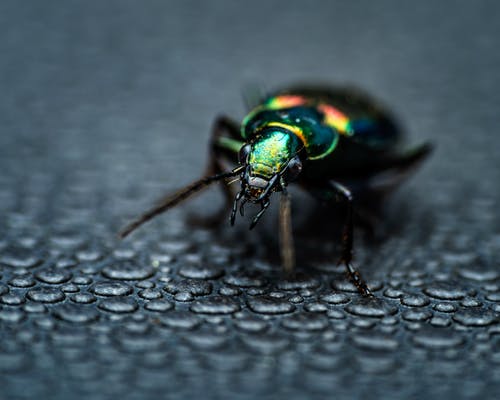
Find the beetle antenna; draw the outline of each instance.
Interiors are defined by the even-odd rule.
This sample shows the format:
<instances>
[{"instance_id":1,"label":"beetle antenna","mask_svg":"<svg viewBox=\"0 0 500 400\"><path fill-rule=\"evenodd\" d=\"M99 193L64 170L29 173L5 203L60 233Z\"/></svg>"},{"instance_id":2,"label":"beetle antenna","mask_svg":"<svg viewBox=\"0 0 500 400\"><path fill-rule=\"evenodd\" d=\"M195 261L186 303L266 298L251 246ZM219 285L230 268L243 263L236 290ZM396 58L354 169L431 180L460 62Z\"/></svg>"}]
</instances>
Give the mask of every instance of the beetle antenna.
<instances>
[{"instance_id":1,"label":"beetle antenna","mask_svg":"<svg viewBox=\"0 0 500 400\"><path fill-rule=\"evenodd\" d=\"M211 176L204 177L183 188L161 200L156 206L139 216L134 220L123 228L119 233L119 237L123 239L140 226L158 215L165 212L211 184L218 181L231 177L233 177L240 173L242 168L239 167L229 172L225 172Z\"/></svg>"}]
</instances>

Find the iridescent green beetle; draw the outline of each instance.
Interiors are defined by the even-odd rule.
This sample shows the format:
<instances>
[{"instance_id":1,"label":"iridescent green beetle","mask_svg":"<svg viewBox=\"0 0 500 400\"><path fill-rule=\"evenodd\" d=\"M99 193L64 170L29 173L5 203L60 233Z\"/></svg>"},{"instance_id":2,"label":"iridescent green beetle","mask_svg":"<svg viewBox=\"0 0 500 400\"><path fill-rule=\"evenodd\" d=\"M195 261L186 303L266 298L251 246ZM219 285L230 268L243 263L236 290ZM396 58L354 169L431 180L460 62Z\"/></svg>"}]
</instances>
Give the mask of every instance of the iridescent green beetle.
<instances>
[{"instance_id":1,"label":"iridescent green beetle","mask_svg":"<svg viewBox=\"0 0 500 400\"><path fill-rule=\"evenodd\" d=\"M281 192L280 217L280 236L282 260L285 271L292 274L294 267L294 250L291 229L291 214L290 195L286 187L293 181L324 203L344 200L347 205L347 216L342 237L343 249L339 263L345 264L348 274L361 293L367 295L371 294L367 286L351 263L353 243L353 201L356 196L375 195L382 196L399 184L430 152L431 146L427 143L402 151L399 145L401 134L390 114L367 95L351 88L307 87L288 88L263 97L243 120L241 128L229 119L223 116L216 119L213 127L209 161L205 176L164 199L156 206L136 219L121 231L120 236L124 237L145 222L175 206L195 193L214 182L225 181L222 186L230 213L230 221L233 225L237 211L243 215L245 203L249 202L260 205L261 209L251 221L251 230L269 206L272 193ZM236 194L232 193L228 180L238 176L242 187ZM230 171L225 173L223 165L228 161L238 165Z\"/></svg>"}]
</instances>

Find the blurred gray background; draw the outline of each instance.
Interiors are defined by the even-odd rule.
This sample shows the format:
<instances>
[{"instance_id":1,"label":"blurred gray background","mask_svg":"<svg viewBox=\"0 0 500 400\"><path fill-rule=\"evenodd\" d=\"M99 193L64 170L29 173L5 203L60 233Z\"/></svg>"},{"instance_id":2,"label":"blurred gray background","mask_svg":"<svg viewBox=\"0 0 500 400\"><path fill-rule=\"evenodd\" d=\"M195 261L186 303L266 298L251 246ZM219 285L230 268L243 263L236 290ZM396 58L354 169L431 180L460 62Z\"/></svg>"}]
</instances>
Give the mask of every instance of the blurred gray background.
<instances>
[{"instance_id":1,"label":"blurred gray background","mask_svg":"<svg viewBox=\"0 0 500 400\"><path fill-rule=\"evenodd\" d=\"M1 1L0 6L0 388L0 398L187 398L395 398L494 398L499 393L500 363L499 325L500 275L498 120L500 79L498 47L500 7L495 1L400 2L396 1L317 2L291 1L64 1ZM412 144L429 140L437 146L433 155L387 206L387 238L376 244L356 239L356 261L376 291L376 301L361 300L334 265L337 238L323 237L319 243L297 242L303 253L298 283L284 281L272 253L277 252L276 225L271 214L257 231L248 233L244 224L215 233L184 224L187 212L213 212L221 200L215 190L147 226L125 243L115 240L118 227L161 195L198 177L205 166L209 128L215 116L223 112L239 120L246 114L241 90L250 84L272 89L296 82L352 83L373 94L398 116ZM298 231L313 204L305 200L294 205ZM334 258L308 262L318 251Z\"/></svg>"}]
</instances>

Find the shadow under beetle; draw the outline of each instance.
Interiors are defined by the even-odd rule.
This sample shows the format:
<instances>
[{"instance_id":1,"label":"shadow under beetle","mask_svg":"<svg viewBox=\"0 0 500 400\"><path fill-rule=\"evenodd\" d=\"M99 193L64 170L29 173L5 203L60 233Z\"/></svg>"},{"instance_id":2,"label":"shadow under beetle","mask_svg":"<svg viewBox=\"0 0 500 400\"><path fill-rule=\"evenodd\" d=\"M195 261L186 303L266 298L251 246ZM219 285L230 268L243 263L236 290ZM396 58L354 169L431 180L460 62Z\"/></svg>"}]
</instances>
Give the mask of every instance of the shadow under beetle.
<instances>
[{"instance_id":1,"label":"shadow under beetle","mask_svg":"<svg viewBox=\"0 0 500 400\"><path fill-rule=\"evenodd\" d=\"M358 196L380 199L398 185L429 153L432 146L428 143L404 150L399 145L402 134L390 114L375 101L365 94L353 88L332 88L305 86L297 86L278 91L257 100L240 126L225 116L218 117L214 123L211 136L208 165L204 177L192 183L160 201L157 206L146 212L133 221L119 233L122 238L147 221L175 206L214 182L223 181L222 189L226 200L225 212L230 209L230 221L233 226L237 212L244 216L244 206L248 202L260 205L261 209L252 219L250 230L255 226L270 204L272 193L281 192L279 217L281 257L285 273L293 274L295 260L291 221L291 201L287 186L294 182L322 202L331 203L343 201L347 204L347 213L342 235L342 251L339 263L343 263L351 280L363 295L372 295L367 285L352 265L353 233L353 199ZM237 193L232 192L229 184L239 179L241 187ZM228 162L238 165L231 170L225 172L224 165Z\"/></svg>"}]
</instances>

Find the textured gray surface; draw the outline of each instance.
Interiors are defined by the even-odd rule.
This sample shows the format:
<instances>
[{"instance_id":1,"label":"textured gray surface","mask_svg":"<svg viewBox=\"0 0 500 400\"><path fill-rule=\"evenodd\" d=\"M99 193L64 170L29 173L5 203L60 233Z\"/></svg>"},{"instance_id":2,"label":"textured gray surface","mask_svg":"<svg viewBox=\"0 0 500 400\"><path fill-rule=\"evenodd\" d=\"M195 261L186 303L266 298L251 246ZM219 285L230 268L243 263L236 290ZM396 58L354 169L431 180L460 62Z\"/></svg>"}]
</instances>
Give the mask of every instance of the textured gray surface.
<instances>
[{"instance_id":1,"label":"textured gray surface","mask_svg":"<svg viewBox=\"0 0 500 400\"><path fill-rule=\"evenodd\" d=\"M498 127L499 90L498 2L451 2L396 7L397 2L325 2L321 7L301 2L125 2L2 2L0 9L0 398L187 398L388 398L497 398L500 390L500 267ZM300 280L291 283L281 279L276 261L275 219L270 214L261 228L249 234L244 223L212 233L184 224L187 212L211 213L221 200L214 190L144 228L125 242L116 242L115 233L124 222L163 193L196 178L203 168L210 122L221 111L241 119L240 91L249 81L272 87L300 80L355 83L382 98L407 126L411 142L433 140L438 150L420 172L392 200L387 209L386 239L378 243L364 242L357 231L356 262L376 292L376 300L360 299L332 262L337 255L336 239L324 234L312 240L307 224L311 204L305 196L294 208L300 255Z\"/></svg>"}]
</instances>

